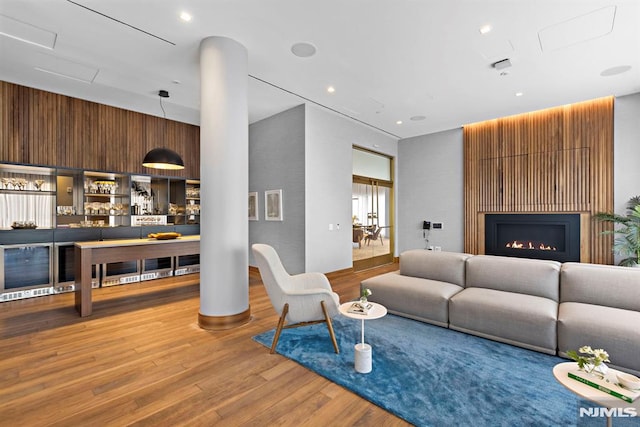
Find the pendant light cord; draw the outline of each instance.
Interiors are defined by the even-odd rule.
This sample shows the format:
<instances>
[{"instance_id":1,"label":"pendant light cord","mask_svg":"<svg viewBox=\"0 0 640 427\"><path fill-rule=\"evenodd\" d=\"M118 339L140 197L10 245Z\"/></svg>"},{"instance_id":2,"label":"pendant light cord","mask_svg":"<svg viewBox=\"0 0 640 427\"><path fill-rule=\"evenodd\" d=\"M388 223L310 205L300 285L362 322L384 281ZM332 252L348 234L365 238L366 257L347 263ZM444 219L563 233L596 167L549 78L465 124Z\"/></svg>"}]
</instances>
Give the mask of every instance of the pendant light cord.
<instances>
[{"instance_id":1,"label":"pendant light cord","mask_svg":"<svg viewBox=\"0 0 640 427\"><path fill-rule=\"evenodd\" d=\"M162 110L164 118L166 119L166 113L164 109L162 101L162 97L159 97L160 106Z\"/></svg>"}]
</instances>

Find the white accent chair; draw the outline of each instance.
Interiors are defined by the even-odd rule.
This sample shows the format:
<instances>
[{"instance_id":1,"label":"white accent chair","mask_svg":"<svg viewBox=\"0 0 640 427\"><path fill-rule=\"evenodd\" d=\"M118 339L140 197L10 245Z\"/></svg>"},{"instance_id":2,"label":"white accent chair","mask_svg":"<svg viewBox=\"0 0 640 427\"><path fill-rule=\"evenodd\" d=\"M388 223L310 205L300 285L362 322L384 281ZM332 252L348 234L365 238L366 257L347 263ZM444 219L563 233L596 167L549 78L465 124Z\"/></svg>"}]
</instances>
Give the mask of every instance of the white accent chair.
<instances>
[{"instance_id":1,"label":"white accent chair","mask_svg":"<svg viewBox=\"0 0 640 427\"><path fill-rule=\"evenodd\" d=\"M324 274L315 272L289 275L283 266L278 255L272 246L264 244L252 244L252 251L268 295L275 310L280 316L272 344L271 353L275 351L282 329L291 328L326 322L335 352L339 354L339 350L332 324L331 318L339 313L339 296L333 291L327 278Z\"/></svg>"}]
</instances>

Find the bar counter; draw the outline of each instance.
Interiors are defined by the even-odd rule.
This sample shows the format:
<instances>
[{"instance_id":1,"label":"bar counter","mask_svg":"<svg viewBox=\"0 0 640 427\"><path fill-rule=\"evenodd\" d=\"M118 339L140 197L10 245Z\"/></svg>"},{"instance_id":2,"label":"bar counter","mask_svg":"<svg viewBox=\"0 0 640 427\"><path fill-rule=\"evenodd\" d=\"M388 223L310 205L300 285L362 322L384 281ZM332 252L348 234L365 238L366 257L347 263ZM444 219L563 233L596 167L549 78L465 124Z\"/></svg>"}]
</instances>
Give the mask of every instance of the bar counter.
<instances>
[{"instance_id":1,"label":"bar counter","mask_svg":"<svg viewBox=\"0 0 640 427\"><path fill-rule=\"evenodd\" d=\"M92 265L97 264L152 258L157 258L182 255L200 254L200 235L190 235L168 240L160 240L153 238L75 242L75 275L76 279L75 306L81 317L92 315L92 289L91 285L92 273Z\"/></svg>"}]
</instances>

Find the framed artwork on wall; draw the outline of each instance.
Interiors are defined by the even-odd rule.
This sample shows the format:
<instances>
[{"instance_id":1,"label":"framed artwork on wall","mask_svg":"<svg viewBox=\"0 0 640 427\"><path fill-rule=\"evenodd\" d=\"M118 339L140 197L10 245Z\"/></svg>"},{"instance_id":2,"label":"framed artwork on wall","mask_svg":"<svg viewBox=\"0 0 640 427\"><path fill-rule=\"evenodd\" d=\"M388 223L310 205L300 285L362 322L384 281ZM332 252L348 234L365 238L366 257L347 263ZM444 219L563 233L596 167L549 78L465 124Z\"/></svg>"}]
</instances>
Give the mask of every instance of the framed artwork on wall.
<instances>
[{"instance_id":1,"label":"framed artwork on wall","mask_svg":"<svg viewBox=\"0 0 640 427\"><path fill-rule=\"evenodd\" d=\"M248 220L253 221L259 221L258 200L258 192L250 192L248 195Z\"/></svg>"},{"instance_id":2,"label":"framed artwork on wall","mask_svg":"<svg viewBox=\"0 0 640 427\"><path fill-rule=\"evenodd\" d=\"M282 190L281 189L277 190L269 190L265 191L265 220L270 221L283 221L282 200Z\"/></svg>"}]
</instances>

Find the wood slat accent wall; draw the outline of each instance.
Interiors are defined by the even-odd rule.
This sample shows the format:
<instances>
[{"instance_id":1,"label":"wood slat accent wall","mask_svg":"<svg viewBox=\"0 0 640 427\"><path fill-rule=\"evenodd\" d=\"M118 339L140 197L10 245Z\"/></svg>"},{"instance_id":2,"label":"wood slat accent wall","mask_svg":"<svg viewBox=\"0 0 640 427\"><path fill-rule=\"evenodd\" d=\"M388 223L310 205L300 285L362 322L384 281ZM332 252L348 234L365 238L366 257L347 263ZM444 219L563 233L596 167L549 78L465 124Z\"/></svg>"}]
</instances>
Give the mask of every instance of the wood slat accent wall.
<instances>
[{"instance_id":1,"label":"wood slat accent wall","mask_svg":"<svg viewBox=\"0 0 640 427\"><path fill-rule=\"evenodd\" d=\"M0 161L6 162L156 175L200 178L200 156L199 127L183 123L31 88L0 81ZM145 168L140 164L146 153L154 147L167 147L179 153L184 160L185 169L181 171L164 171Z\"/></svg>"},{"instance_id":2,"label":"wood slat accent wall","mask_svg":"<svg viewBox=\"0 0 640 427\"><path fill-rule=\"evenodd\" d=\"M480 213L564 212L593 213L613 210L613 96L591 101L464 126L464 180L465 228L464 251L478 254L483 246L478 241L478 232L484 225L479 223ZM613 264L612 236L602 236L601 232L609 225L592 221L589 239L590 263Z\"/></svg>"}]
</instances>

